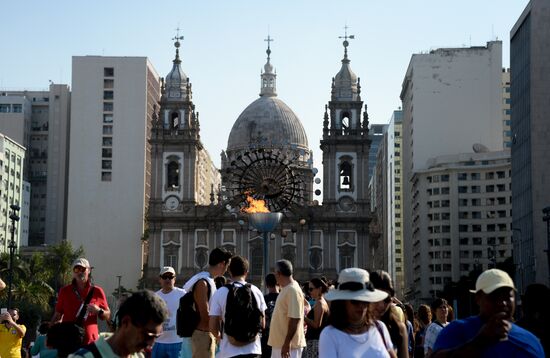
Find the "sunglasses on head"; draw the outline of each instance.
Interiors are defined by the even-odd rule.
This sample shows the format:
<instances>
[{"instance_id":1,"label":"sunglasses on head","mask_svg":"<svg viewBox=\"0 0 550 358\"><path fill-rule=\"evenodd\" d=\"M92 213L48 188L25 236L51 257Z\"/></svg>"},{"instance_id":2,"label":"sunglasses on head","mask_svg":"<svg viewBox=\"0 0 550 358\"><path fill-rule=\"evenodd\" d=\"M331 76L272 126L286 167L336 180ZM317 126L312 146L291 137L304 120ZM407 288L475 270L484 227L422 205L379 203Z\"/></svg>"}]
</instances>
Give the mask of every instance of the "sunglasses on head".
<instances>
[{"instance_id":1,"label":"sunglasses on head","mask_svg":"<svg viewBox=\"0 0 550 358\"><path fill-rule=\"evenodd\" d=\"M73 272L77 273L79 272L83 272L87 269L84 267L80 266L76 266L74 267L73 268Z\"/></svg>"},{"instance_id":2,"label":"sunglasses on head","mask_svg":"<svg viewBox=\"0 0 550 358\"><path fill-rule=\"evenodd\" d=\"M175 277L174 275L170 274L165 274L160 277L165 280L172 279Z\"/></svg>"}]
</instances>

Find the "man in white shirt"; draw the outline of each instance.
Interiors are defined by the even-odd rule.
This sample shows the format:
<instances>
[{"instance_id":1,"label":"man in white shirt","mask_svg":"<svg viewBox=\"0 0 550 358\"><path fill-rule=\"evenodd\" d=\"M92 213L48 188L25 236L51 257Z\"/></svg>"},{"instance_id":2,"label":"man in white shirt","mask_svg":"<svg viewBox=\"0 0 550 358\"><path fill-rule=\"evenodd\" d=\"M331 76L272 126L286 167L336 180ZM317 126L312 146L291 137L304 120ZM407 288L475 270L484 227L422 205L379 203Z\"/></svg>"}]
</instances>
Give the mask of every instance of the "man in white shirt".
<instances>
[{"instance_id":1,"label":"man in white shirt","mask_svg":"<svg viewBox=\"0 0 550 358\"><path fill-rule=\"evenodd\" d=\"M217 356L219 358L225 358L242 356L251 357L260 357L262 352L261 347L260 335L258 334L253 342L247 344L239 342L239 345L233 345L225 332L221 332L223 322L226 316L226 307L229 291L229 287L223 286L217 290L210 300L210 330L218 341L221 337L220 350ZM238 287L248 284L245 280L249 269L249 263L246 258L239 256L234 256L231 260L228 270L233 281L232 285ZM262 328L265 324L265 311L267 307L262 293L255 285L250 285L252 296L256 303L257 307L262 314L261 323Z\"/></svg>"},{"instance_id":2,"label":"man in white shirt","mask_svg":"<svg viewBox=\"0 0 550 358\"><path fill-rule=\"evenodd\" d=\"M181 288L175 287L176 275L174 268L170 266L165 266L160 270L159 277L161 288L155 294L164 300L167 306L169 315L168 319L163 324L163 333L156 341L153 347L152 354L152 358L178 358L181 350L182 338L177 335L176 330L176 316L179 305L180 298L187 292Z\"/></svg>"}]
</instances>

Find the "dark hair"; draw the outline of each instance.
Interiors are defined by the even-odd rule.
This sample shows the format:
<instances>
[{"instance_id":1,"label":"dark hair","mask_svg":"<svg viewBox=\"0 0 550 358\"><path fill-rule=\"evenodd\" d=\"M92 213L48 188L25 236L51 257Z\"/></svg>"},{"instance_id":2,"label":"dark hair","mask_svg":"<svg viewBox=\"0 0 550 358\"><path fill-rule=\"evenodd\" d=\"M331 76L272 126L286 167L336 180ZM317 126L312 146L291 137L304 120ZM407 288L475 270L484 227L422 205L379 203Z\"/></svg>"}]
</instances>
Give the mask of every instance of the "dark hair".
<instances>
[{"instance_id":1,"label":"dark hair","mask_svg":"<svg viewBox=\"0 0 550 358\"><path fill-rule=\"evenodd\" d=\"M247 259L241 256L238 255L231 258L231 261L228 269L232 277L233 276L242 276L246 274L249 270L249 263Z\"/></svg>"},{"instance_id":2,"label":"dark hair","mask_svg":"<svg viewBox=\"0 0 550 358\"><path fill-rule=\"evenodd\" d=\"M349 320L346 308L346 300L335 300L330 302L330 314L328 318L328 323L338 330L344 331L349 325ZM370 311L367 308L365 316L368 323L371 319Z\"/></svg>"},{"instance_id":3,"label":"dark hair","mask_svg":"<svg viewBox=\"0 0 550 358\"><path fill-rule=\"evenodd\" d=\"M84 329L73 322L60 322L51 326L47 334L47 338L46 338L48 347L56 349L59 357L64 358L78 350L82 346L84 334Z\"/></svg>"},{"instance_id":4,"label":"dark hair","mask_svg":"<svg viewBox=\"0 0 550 358\"><path fill-rule=\"evenodd\" d=\"M433 312L435 312L436 309L443 305L448 306L448 302L445 299L441 298L436 298L431 304L430 306Z\"/></svg>"},{"instance_id":5,"label":"dark hair","mask_svg":"<svg viewBox=\"0 0 550 358\"><path fill-rule=\"evenodd\" d=\"M276 278L274 274L272 273L270 273L266 275L265 279L265 283L266 287L275 287L277 284Z\"/></svg>"},{"instance_id":6,"label":"dark hair","mask_svg":"<svg viewBox=\"0 0 550 358\"><path fill-rule=\"evenodd\" d=\"M150 321L159 324L163 323L169 316L165 302L153 292L149 290L144 290L134 293L121 304L117 313L117 319L119 324L124 317L127 316L131 317L132 324L139 327L143 327Z\"/></svg>"},{"instance_id":7,"label":"dark hair","mask_svg":"<svg viewBox=\"0 0 550 358\"><path fill-rule=\"evenodd\" d=\"M370 281L375 288L387 292L392 298L395 294L395 291L393 287L392 279L388 272L381 270L377 270L370 273Z\"/></svg>"},{"instance_id":8,"label":"dark hair","mask_svg":"<svg viewBox=\"0 0 550 358\"><path fill-rule=\"evenodd\" d=\"M432 316L431 311L429 306L425 304L421 304L418 309L418 317L421 322L425 325L428 325L431 321Z\"/></svg>"},{"instance_id":9,"label":"dark hair","mask_svg":"<svg viewBox=\"0 0 550 358\"><path fill-rule=\"evenodd\" d=\"M232 253L222 248L216 248L211 251L211 252L209 256L209 264L210 266L214 266L222 262L225 263L229 262L233 256Z\"/></svg>"},{"instance_id":10,"label":"dark hair","mask_svg":"<svg viewBox=\"0 0 550 358\"><path fill-rule=\"evenodd\" d=\"M414 322L414 310L412 304L408 303L404 305L404 306L407 319L412 323Z\"/></svg>"},{"instance_id":11,"label":"dark hair","mask_svg":"<svg viewBox=\"0 0 550 358\"><path fill-rule=\"evenodd\" d=\"M42 322L39 326L38 331L40 334L45 335L48 331L50 327L49 323L47 322Z\"/></svg>"},{"instance_id":12,"label":"dark hair","mask_svg":"<svg viewBox=\"0 0 550 358\"><path fill-rule=\"evenodd\" d=\"M312 278L310 281L311 284L316 288L321 288L321 292L325 294L328 290L328 286L326 282L319 278Z\"/></svg>"},{"instance_id":13,"label":"dark hair","mask_svg":"<svg viewBox=\"0 0 550 358\"><path fill-rule=\"evenodd\" d=\"M534 283L527 286L524 295L522 295L522 308L524 315L530 318L538 313L543 313L542 316L545 316L544 312L548 310L547 306L550 299L550 289L546 285L538 283Z\"/></svg>"},{"instance_id":14,"label":"dark hair","mask_svg":"<svg viewBox=\"0 0 550 358\"><path fill-rule=\"evenodd\" d=\"M282 260L278 260L276 263L276 271L282 274L283 276L288 277L292 276L293 272L293 267L291 262L287 260L283 259Z\"/></svg>"},{"instance_id":15,"label":"dark hair","mask_svg":"<svg viewBox=\"0 0 550 358\"><path fill-rule=\"evenodd\" d=\"M227 280L225 276L218 276L214 278L215 284L217 289L218 289L226 284Z\"/></svg>"}]
</instances>

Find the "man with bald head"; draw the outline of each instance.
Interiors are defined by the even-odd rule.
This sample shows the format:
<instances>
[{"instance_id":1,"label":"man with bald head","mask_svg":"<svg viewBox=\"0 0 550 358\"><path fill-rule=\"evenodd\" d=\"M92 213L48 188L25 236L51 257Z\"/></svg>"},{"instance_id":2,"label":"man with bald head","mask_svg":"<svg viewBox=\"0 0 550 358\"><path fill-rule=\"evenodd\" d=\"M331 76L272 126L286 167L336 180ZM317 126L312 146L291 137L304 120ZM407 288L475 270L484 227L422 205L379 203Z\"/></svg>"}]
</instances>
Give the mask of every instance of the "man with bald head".
<instances>
[{"instance_id":1,"label":"man with bald head","mask_svg":"<svg viewBox=\"0 0 550 358\"><path fill-rule=\"evenodd\" d=\"M434 345L431 358L452 357L467 357L471 358L478 357L544 357L544 352L538 339L531 333L512 322L515 309L515 287L513 281L507 273L498 269L491 269L483 272L477 279L475 293L480 312L478 316L472 316L465 319L453 321L441 331Z\"/></svg>"}]
</instances>

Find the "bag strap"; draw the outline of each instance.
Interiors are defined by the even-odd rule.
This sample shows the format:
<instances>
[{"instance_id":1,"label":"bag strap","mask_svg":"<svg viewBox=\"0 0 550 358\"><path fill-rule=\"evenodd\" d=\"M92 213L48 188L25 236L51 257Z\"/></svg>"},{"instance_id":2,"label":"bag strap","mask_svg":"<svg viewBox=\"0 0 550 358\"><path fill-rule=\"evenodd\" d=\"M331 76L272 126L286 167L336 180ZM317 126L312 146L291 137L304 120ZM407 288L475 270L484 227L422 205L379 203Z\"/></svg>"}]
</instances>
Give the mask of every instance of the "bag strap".
<instances>
[{"instance_id":1,"label":"bag strap","mask_svg":"<svg viewBox=\"0 0 550 358\"><path fill-rule=\"evenodd\" d=\"M88 304L89 304L92 298L95 289L95 285L91 285L90 289L82 305L82 309L81 309L77 318L76 319L75 323L80 326L82 326L84 319L85 314L86 316L86 308Z\"/></svg>"},{"instance_id":2,"label":"bag strap","mask_svg":"<svg viewBox=\"0 0 550 358\"><path fill-rule=\"evenodd\" d=\"M378 320L375 320L374 322L377 329L377 330L381 336L382 339L385 347L387 348L385 349L390 349L390 347L388 347L384 334L382 329L379 325L379 324Z\"/></svg>"}]
</instances>

